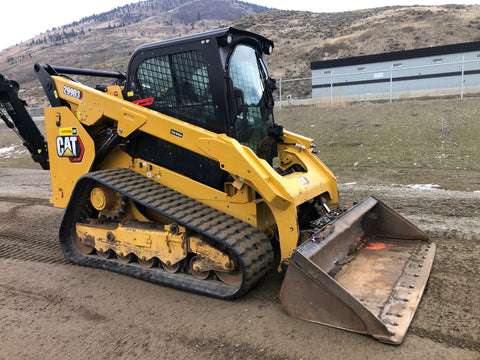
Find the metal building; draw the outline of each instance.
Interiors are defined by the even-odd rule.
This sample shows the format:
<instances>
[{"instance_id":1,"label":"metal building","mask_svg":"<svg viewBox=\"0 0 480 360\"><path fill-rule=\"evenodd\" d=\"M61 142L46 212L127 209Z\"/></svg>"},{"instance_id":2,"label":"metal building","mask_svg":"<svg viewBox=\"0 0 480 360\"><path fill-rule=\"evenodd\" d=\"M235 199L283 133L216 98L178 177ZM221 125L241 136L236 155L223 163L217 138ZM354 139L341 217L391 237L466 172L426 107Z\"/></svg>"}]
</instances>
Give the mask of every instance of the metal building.
<instances>
[{"instance_id":1,"label":"metal building","mask_svg":"<svg viewBox=\"0 0 480 360\"><path fill-rule=\"evenodd\" d=\"M347 98L376 97L384 97L392 94L410 96L437 95L443 93L462 93L466 91L480 91L480 41L378 54L315 62L311 62L312 78L312 98L343 97Z\"/></svg>"}]
</instances>

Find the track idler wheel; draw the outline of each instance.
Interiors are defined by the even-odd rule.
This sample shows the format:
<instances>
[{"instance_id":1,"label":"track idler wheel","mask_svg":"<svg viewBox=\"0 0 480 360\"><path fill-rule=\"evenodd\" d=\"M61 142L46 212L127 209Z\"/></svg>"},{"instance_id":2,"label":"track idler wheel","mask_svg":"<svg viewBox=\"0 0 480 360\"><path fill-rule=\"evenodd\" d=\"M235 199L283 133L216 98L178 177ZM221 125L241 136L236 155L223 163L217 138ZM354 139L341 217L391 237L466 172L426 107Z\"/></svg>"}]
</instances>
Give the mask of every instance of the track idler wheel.
<instances>
[{"instance_id":1,"label":"track idler wheel","mask_svg":"<svg viewBox=\"0 0 480 360\"><path fill-rule=\"evenodd\" d=\"M215 273L219 279L223 282L228 285L237 286L241 284L243 280L242 270L238 264L238 263L235 259L233 262L234 266L232 271L226 272L217 270Z\"/></svg>"},{"instance_id":2,"label":"track idler wheel","mask_svg":"<svg viewBox=\"0 0 480 360\"><path fill-rule=\"evenodd\" d=\"M215 273L220 280L228 285L237 286L241 284L243 278L242 273L240 269L238 269L238 270L230 272L226 272L216 271Z\"/></svg>"}]
</instances>

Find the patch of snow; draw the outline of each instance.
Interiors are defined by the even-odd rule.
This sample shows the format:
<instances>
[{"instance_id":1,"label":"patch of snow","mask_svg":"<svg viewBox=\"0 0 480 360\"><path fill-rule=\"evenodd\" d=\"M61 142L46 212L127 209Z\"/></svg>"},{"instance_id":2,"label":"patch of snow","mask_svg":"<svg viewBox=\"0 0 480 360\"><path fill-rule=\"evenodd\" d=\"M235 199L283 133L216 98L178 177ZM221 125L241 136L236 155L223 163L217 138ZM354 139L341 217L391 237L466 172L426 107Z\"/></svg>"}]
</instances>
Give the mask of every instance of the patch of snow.
<instances>
[{"instance_id":1,"label":"patch of snow","mask_svg":"<svg viewBox=\"0 0 480 360\"><path fill-rule=\"evenodd\" d=\"M0 148L0 156L5 159L16 159L24 157L28 154L28 150L24 147L20 145L13 144L13 145Z\"/></svg>"},{"instance_id":2,"label":"patch of snow","mask_svg":"<svg viewBox=\"0 0 480 360\"><path fill-rule=\"evenodd\" d=\"M423 190L432 190L440 188L440 186L435 184L408 184L410 185L406 185L405 187L414 189Z\"/></svg>"},{"instance_id":3,"label":"patch of snow","mask_svg":"<svg viewBox=\"0 0 480 360\"><path fill-rule=\"evenodd\" d=\"M12 152L15 148L15 145L11 145L11 146L0 148L0 155L5 154Z\"/></svg>"},{"instance_id":4,"label":"patch of snow","mask_svg":"<svg viewBox=\"0 0 480 360\"><path fill-rule=\"evenodd\" d=\"M413 184L405 185L393 183L390 185L393 187L401 187L414 189L419 190L430 190L439 189L440 187L439 185L433 184Z\"/></svg>"}]
</instances>

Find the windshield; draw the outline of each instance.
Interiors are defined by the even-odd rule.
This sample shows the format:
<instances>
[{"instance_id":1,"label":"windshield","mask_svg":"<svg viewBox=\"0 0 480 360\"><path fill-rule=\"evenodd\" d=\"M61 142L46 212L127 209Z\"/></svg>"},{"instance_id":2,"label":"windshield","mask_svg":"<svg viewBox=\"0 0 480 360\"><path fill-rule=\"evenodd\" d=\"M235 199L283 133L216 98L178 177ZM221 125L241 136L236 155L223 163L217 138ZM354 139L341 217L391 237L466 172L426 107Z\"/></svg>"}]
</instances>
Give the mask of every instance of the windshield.
<instances>
[{"instance_id":1,"label":"windshield","mask_svg":"<svg viewBox=\"0 0 480 360\"><path fill-rule=\"evenodd\" d=\"M237 116L235 124L236 134L237 140L242 144L249 147L261 158L269 159L272 146L273 138L269 136L269 131L273 126L273 102L271 94L271 90L267 88L267 83L268 75L262 60L256 54L254 48L244 45L239 45L235 49L230 59L229 67L229 71L234 87L243 91L244 101L243 111Z\"/></svg>"}]
</instances>

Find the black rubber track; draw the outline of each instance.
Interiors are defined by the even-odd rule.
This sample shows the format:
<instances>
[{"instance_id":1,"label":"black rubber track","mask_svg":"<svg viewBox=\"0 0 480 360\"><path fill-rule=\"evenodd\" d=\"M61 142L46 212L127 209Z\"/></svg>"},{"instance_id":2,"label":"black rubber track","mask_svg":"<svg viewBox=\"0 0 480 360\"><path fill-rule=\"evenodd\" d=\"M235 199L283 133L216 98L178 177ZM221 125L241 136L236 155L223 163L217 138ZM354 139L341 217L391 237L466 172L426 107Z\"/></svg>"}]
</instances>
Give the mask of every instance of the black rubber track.
<instances>
[{"instance_id":1,"label":"black rubber track","mask_svg":"<svg viewBox=\"0 0 480 360\"><path fill-rule=\"evenodd\" d=\"M232 299L245 293L273 267L273 252L271 244L266 235L254 227L240 220L221 212L173 190L129 169L120 168L93 172L82 176L76 184L64 214L59 233L61 247L67 258L77 264L111 271L148 281L196 293L224 299ZM85 255L78 251L72 242L75 235L75 224L82 218L82 214L88 203L88 198L93 185L102 184L118 192L139 204L163 215L182 226L203 235L227 248L236 256L242 269L243 281L239 286L229 286L217 279L198 280L189 274L181 273L170 274L159 268L144 269L135 263L124 264L112 259L103 259L95 255Z\"/></svg>"}]
</instances>

